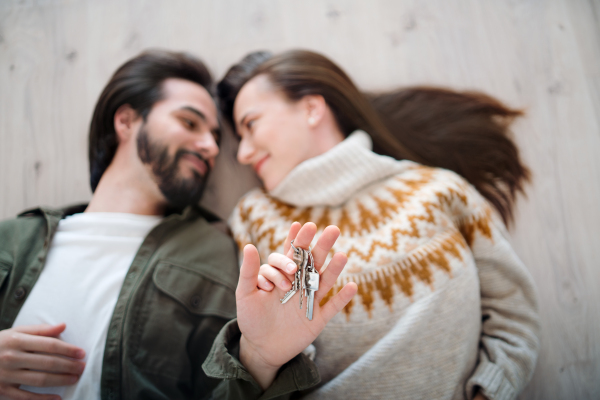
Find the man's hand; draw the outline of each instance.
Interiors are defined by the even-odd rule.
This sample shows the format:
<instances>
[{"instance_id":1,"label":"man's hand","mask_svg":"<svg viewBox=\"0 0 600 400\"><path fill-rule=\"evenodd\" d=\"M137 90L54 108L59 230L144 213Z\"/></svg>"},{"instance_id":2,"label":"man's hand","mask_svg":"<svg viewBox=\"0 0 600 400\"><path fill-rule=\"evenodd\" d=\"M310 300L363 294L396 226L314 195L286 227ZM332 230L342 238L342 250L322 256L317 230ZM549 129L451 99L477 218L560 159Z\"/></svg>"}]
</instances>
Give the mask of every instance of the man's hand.
<instances>
[{"instance_id":1,"label":"man's hand","mask_svg":"<svg viewBox=\"0 0 600 400\"><path fill-rule=\"evenodd\" d=\"M244 249L244 256L236 295L238 322L242 335L240 342L240 360L264 390L272 383L279 368L298 354L316 339L330 319L345 307L357 291L357 285L351 281L322 307L318 304L333 286L347 261L347 257L342 253L335 254L326 268L321 268L329 252L339 235L339 229L333 225L324 230L312 251L316 268L321 273L319 290L315 293L313 319L309 321L306 316L306 301L303 309L299 309L298 299L299 293L283 306L279 301L287 289L276 288L270 292L258 288L259 271L261 270L259 254L255 246L247 245ZM290 249L290 243L293 238L295 247L307 249L317 231L315 224L309 222L301 228L299 223L293 223L286 241L287 258L279 254L269 258L269 262L286 265L291 261L292 253ZM287 278L292 277L293 271Z\"/></svg>"},{"instance_id":2,"label":"man's hand","mask_svg":"<svg viewBox=\"0 0 600 400\"><path fill-rule=\"evenodd\" d=\"M36 325L22 326L0 331L0 399L26 400L24 399L41 400L60 399L60 396L36 394L18 389L20 385L25 385L39 387L64 386L76 383L83 371L85 363L77 360L85 358L85 352L80 348L65 342L57 338L66 328L66 324L52 325Z\"/></svg>"}]
</instances>

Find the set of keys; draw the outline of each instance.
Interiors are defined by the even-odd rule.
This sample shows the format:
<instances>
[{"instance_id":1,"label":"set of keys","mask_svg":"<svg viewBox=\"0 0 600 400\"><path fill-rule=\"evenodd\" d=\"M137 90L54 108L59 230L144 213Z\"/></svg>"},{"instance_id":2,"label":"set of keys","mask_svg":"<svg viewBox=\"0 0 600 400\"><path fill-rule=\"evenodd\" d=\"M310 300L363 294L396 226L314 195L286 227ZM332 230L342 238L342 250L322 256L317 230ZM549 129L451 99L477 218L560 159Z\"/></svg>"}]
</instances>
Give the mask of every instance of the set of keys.
<instances>
[{"instance_id":1,"label":"set of keys","mask_svg":"<svg viewBox=\"0 0 600 400\"><path fill-rule=\"evenodd\" d=\"M294 246L292 239L291 245L294 252L293 257L293 261L298 265L298 269L295 274L291 289L280 300L281 304L285 304L300 290L300 309L302 309L303 297L307 297L307 304L306 315L309 320L313 320L314 294L319 288L319 283L320 277L314 265L314 259L310 250L305 250Z\"/></svg>"}]
</instances>

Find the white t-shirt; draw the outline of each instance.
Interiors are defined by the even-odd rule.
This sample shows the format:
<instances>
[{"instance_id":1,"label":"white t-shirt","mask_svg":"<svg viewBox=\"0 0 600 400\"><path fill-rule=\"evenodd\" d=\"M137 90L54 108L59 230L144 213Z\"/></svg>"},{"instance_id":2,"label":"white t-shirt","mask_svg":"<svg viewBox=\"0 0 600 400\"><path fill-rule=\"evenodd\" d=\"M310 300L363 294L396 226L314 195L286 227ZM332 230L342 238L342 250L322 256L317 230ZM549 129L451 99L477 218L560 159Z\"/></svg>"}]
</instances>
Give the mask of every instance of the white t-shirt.
<instances>
[{"instance_id":1,"label":"white t-shirt","mask_svg":"<svg viewBox=\"0 0 600 400\"><path fill-rule=\"evenodd\" d=\"M68 217L60 221L49 251L46 263L37 281L12 326L46 323L51 324L66 323L66 329L59 338L86 350L86 366L80 380L74 385L63 387L41 388L21 386L21 389L39 393L59 394L65 400L74 399L100 399L100 384L103 356L109 323L124 279L138 249L149 231L159 223L162 217L117 213L80 213Z\"/></svg>"}]
</instances>

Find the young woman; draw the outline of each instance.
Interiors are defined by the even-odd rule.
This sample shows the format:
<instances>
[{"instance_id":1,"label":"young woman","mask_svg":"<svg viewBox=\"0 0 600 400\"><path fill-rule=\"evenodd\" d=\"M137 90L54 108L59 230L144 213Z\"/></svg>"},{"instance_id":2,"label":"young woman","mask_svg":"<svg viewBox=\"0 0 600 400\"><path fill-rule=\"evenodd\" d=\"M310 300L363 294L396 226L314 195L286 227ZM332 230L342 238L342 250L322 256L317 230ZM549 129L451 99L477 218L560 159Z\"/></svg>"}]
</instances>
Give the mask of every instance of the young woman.
<instances>
[{"instance_id":1,"label":"young woman","mask_svg":"<svg viewBox=\"0 0 600 400\"><path fill-rule=\"evenodd\" d=\"M264 261L270 252L281 252L290 222L314 221L320 229L334 223L342 231L334 250L347 253L348 263L331 294L350 281L358 283L358 295L326 328L314 343L315 360L323 380L319 388L303 395L307 398L470 398L514 399L532 376L539 348L539 327L535 289L531 277L508 243L505 226L511 219L514 200L528 178L528 170L519 159L517 149L506 135L510 120L520 114L486 95L429 88L415 88L374 96L363 95L344 72L326 57L309 51L292 51L272 56L263 52L253 53L231 68L218 87L221 109L240 137L238 161L252 165L265 187L248 193L236 206L230 224L241 249L247 242L256 245ZM275 268L264 268L261 288L287 291L292 277Z\"/></svg>"}]
</instances>

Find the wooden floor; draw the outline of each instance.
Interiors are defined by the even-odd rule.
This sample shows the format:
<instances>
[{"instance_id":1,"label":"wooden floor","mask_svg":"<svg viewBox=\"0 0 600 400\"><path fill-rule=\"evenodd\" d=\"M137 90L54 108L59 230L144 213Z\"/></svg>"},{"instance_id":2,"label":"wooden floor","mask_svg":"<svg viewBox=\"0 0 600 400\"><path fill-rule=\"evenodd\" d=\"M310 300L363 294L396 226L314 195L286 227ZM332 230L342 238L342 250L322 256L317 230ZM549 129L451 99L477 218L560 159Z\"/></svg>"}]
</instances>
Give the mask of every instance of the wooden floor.
<instances>
[{"instance_id":1,"label":"wooden floor","mask_svg":"<svg viewBox=\"0 0 600 400\"><path fill-rule=\"evenodd\" d=\"M534 378L521 397L528 399L600 399L600 0L499 0L495 1L457 0L414 1L404 0L336 0L274 1L216 0L212 1L172 0L135 1L131 0L2 0L0 8L0 218L8 218L20 210L40 204L55 206L89 199L86 135L92 109L103 85L118 65L149 46L192 51L205 59L217 77L244 54L255 49L280 50L298 46L324 52L342 65L363 89L381 89L422 83L483 90L527 111L527 117L518 122L514 131L523 155L534 174L534 182L519 205L517 223L511 234L514 246L534 276L539 289L543 322L543 346ZM240 193L253 184L246 171L232 163L234 150L230 147L224 150L214 182L232 176L235 184L212 186L205 201L222 215L227 215Z\"/></svg>"}]
</instances>

